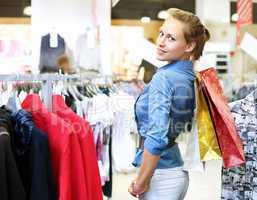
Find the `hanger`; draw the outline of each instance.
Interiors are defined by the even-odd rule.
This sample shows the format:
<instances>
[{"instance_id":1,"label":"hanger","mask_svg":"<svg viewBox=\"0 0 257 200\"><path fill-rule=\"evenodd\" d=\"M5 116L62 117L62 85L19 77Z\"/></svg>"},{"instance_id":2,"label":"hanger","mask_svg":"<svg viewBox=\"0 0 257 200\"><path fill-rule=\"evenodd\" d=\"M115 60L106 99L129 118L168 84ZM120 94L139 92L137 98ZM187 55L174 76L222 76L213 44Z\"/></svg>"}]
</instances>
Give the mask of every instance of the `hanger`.
<instances>
[{"instance_id":1,"label":"hanger","mask_svg":"<svg viewBox=\"0 0 257 200\"><path fill-rule=\"evenodd\" d=\"M97 93L102 94L103 94L103 93L96 84L93 84L93 86L94 86Z\"/></svg>"},{"instance_id":2,"label":"hanger","mask_svg":"<svg viewBox=\"0 0 257 200\"><path fill-rule=\"evenodd\" d=\"M6 82L4 83L3 81L3 89L1 93L1 103L2 105L0 106L5 105L6 105L8 101L8 100L13 93L12 91L13 91L12 83L10 82Z\"/></svg>"},{"instance_id":3,"label":"hanger","mask_svg":"<svg viewBox=\"0 0 257 200\"><path fill-rule=\"evenodd\" d=\"M88 88L91 93L91 94L96 95L98 94L96 93L98 93L96 89L93 85L93 84L89 82L87 85Z\"/></svg>"},{"instance_id":4,"label":"hanger","mask_svg":"<svg viewBox=\"0 0 257 200\"><path fill-rule=\"evenodd\" d=\"M84 84L85 94L86 96L91 98L96 94L92 93L92 92L89 87L87 83L85 86Z\"/></svg>"},{"instance_id":5,"label":"hanger","mask_svg":"<svg viewBox=\"0 0 257 200\"><path fill-rule=\"evenodd\" d=\"M57 81L53 83L53 94L62 95L62 91L64 88L64 83L61 81Z\"/></svg>"},{"instance_id":6,"label":"hanger","mask_svg":"<svg viewBox=\"0 0 257 200\"><path fill-rule=\"evenodd\" d=\"M72 86L68 86L67 89L68 93L71 94L72 97L77 101L81 101L81 100L77 95L74 90Z\"/></svg>"},{"instance_id":7,"label":"hanger","mask_svg":"<svg viewBox=\"0 0 257 200\"><path fill-rule=\"evenodd\" d=\"M87 97L91 98L97 94L97 92L95 92L91 85L91 84L90 80L86 80L88 79L84 80L83 85L83 90L82 90L84 95Z\"/></svg>"},{"instance_id":8,"label":"hanger","mask_svg":"<svg viewBox=\"0 0 257 200\"><path fill-rule=\"evenodd\" d=\"M72 85L74 86L71 86L73 90L75 95L77 95L77 97L81 102L84 98L84 97L79 91L76 85Z\"/></svg>"},{"instance_id":9,"label":"hanger","mask_svg":"<svg viewBox=\"0 0 257 200\"><path fill-rule=\"evenodd\" d=\"M41 90L41 84L36 82L35 82L31 90L32 90L33 93L39 94L39 93Z\"/></svg>"}]
</instances>

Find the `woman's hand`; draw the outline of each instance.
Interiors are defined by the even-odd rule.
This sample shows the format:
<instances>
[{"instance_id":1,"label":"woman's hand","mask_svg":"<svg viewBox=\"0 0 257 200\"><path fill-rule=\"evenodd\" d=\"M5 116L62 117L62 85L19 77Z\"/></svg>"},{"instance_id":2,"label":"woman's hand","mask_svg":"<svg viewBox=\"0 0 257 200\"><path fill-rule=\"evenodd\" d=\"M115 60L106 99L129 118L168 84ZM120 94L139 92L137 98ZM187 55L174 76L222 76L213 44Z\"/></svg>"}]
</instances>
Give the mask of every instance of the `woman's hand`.
<instances>
[{"instance_id":1,"label":"woman's hand","mask_svg":"<svg viewBox=\"0 0 257 200\"><path fill-rule=\"evenodd\" d=\"M131 184L129 188L129 190L130 194L138 198L139 198L149 189L149 185L152 177L156 168L159 158L160 160L160 155L153 155L146 149L144 149L143 157L142 159L142 163L139 170L138 176Z\"/></svg>"},{"instance_id":2,"label":"woman's hand","mask_svg":"<svg viewBox=\"0 0 257 200\"><path fill-rule=\"evenodd\" d=\"M141 183L139 181L136 180L132 181L132 182L128 190L131 195L137 198L140 198L149 188L149 184Z\"/></svg>"}]
</instances>

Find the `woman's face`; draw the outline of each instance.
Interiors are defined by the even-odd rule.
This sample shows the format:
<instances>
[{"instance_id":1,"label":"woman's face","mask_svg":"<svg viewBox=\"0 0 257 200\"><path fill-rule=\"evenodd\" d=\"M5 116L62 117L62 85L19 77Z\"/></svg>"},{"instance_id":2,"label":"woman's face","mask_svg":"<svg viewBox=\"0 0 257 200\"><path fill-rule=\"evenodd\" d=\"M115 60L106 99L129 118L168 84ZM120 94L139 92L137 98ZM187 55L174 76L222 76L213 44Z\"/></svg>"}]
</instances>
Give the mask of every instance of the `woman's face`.
<instances>
[{"instance_id":1,"label":"woman's face","mask_svg":"<svg viewBox=\"0 0 257 200\"><path fill-rule=\"evenodd\" d=\"M171 62L175 60L180 60L189 59L190 53L190 45L188 45L184 37L184 35L183 30L185 25L181 22L171 17L167 20L166 20L160 29L160 33L157 39L157 56L156 56L158 60Z\"/></svg>"}]
</instances>

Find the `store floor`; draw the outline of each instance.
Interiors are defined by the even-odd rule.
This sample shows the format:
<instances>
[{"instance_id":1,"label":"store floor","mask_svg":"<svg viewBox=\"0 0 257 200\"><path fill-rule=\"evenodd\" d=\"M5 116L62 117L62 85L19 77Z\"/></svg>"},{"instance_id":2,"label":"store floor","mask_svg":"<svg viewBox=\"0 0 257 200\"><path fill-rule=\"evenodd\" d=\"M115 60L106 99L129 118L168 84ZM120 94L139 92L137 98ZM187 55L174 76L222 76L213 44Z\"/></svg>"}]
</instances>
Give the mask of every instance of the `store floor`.
<instances>
[{"instance_id":1,"label":"store floor","mask_svg":"<svg viewBox=\"0 0 257 200\"><path fill-rule=\"evenodd\" d=\"M210 161L206 163L206 169L205 173L190 173L190 185L185 200L219 200L220 198L221 172L221 161ZM127 189L130 183L134 178L137 175L133 173L134 174L116 174L114 175L113 198L110 200L136 200L136 198L133 198L127 191Z\"/></svg>"}]
</instances>

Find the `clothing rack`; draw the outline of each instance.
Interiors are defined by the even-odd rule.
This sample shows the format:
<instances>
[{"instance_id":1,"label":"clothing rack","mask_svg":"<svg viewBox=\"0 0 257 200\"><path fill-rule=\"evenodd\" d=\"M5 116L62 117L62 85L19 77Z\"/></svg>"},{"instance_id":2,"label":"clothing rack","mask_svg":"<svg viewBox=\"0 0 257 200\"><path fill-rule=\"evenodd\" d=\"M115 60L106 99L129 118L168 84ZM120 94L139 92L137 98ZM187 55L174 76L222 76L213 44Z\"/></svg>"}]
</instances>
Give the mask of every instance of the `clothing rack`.
<instances>
[{"instance_id":1,"label":"clothing rack","mask_svg":"<svg viewBox=\"0 0 257 200\"><path fill-rule=\"evenodd\" d=\"M38 82L42 82L42 91L43 101L47 107L50 112L52 109L52 102L53 86L53 82L58 81L75 81L92 80L98 78L104 78L105 81L107 81L108 76L104 76L99 74L97 74L94 72L86 72L88 73L78 74L26 74L22 75L18 74L12 74L0 75L0 81L2 82L15 81L29 81L34 82L32 81Z\"/></svg>"}]
</instances>

